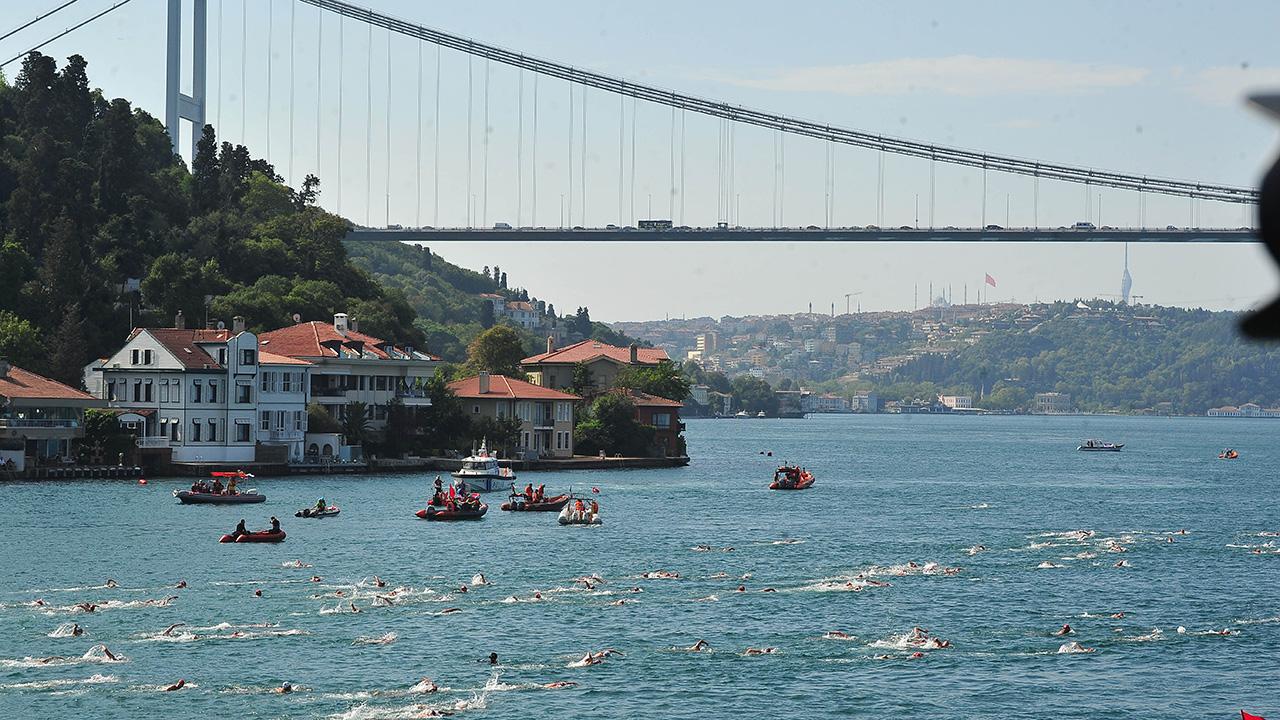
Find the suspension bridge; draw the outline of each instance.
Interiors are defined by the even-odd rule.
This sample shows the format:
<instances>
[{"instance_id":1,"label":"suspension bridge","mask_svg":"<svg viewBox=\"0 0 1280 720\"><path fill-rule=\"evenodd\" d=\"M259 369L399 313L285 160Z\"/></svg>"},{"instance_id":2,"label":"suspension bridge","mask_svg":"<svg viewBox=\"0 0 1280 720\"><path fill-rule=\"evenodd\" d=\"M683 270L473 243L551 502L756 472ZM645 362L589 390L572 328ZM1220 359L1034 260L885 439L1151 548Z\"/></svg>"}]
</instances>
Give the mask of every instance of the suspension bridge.
<instances>
[{"instance_id":1,"label":"suspension bridge","mask_svg":"<svg viewBox=\"0 0 1280 720\"><path fill-rule=\"evenodd\" d=\"M192 155L203 124L247 146L246 115L265 113L266 141L250 145L294 187L307 174L340 178L321 198L326 208L353 219L352 238L372 241L953 242L1057 243L1066 242L1251 243L1254 188L1114 171L967 149L874 133L693 95L518 52L336 0L167 0L165 124L178 153L186 120ZM968 224L940 222L935 213L938 168L971 173L972 186L982 188ZM490 159L495 132L490 113L494 68L516 75L514 111L503 116L514 138L497 166ZM1081 221L1060 225L1041 222L1041 182L1050 188L1075 187L1082 191ZM225 54L239 29L239 138L223 107ZM788 178L787 153L799 144L819 147L824 155L821 193L811 178ZM989 199L988 178L1022 178L1017 223L1011 221L1011 192L999 203ZM1231 227L1201 228L1202 210L1206 207L1239 206L1240 221ZM9 60L6 65L131 3L121 0ZM456 102L441 86L461 83L462 72L442 72L445 53L465 62L465 102ZM874 184L837 183L839 163L874 169ZM442 109L466 116L465 138L441 138ZM668 153L637 153L640 108L648 115L646 143L666 141ZM897 189L887 187L888 162L913 164L913 179ZM1123 223L1102 212L1102 199L1121 196L1132 214ZM1186 214L1175 220L1167 201L1153 218L1147 205L1155 198L1185 198ZM249 67L265 75L265 98L253 105L248 97ZM287 93L285 132L273 128L273 92ZM343 180L362 174L364 198L343 198ZM44 22L79 2L69 0L2 37ZM301 108L295 86L314 82L315 108ZM386 104L384 129L374 127L375 84ZM698 134L697 123L714 127L714 159ZM250 43L249 27L266 28L265 49ZM887 196L900 209L902 196L913 197L912 211L886 210ZM362 65L364 85L350 88L351 65ZM409 133L396 134L391 119L410 115ZM294 134L311 134L315 152L303 149ZM325 113L325 93L337 99L337 113ZM407 51L417 55L412 67L394 60ZM407 112L392 105L409 94L414 102ZM249 53L265 50L264 64L250 63ZM396 161L413 170L391 177ZM184 68L190 72L190 92L182 92ZM298 52L299 37L307 37L309 54ZM363 163L347 148L363 145ZM606 188L617 204L598 202ZM822 202L821 212L812 215L815 194Z\"/></svg>"}]
</instances>

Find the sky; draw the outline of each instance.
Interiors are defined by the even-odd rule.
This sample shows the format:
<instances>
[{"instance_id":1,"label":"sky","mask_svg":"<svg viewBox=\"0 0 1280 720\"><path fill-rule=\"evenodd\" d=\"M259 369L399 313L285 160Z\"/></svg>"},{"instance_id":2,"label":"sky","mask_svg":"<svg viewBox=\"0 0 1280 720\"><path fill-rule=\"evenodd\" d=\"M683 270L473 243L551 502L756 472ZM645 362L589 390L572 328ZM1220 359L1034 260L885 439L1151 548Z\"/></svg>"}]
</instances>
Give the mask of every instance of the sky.
<instances>
[{"instance_id":1,"label":"sky","mask_svg":"<svg viewBox=\"0 0 1280 720\"><path fill-rule=\"evenodd\" d=\"M791 225L1068 225L1081 219L1109 225L1235 227L1253 224L1250 208L1062 184L939 165L931 193L928 162L892 156L861 150L791 136L780 143L766 129L736 128L732 154L720 152L729 136L715 119L623 102L598 90L572 92L565 82L532 75L368 27L290 0L209 0L208 119L225 139L246 144L294 184L311 171L321 176L321 203L358 223L438 226L628 224L647 215L701 227L723 220L749 226ZM817 0L802 3L569 0L554 3L363 0L376 11L524 53L687 93L855 129L1040 160L1207 182L1252 186L1275 156L1277 125L1245 105L1249 90L1280 89L1280 67L1272 30L1280 24L1280 4L1272 2L865 2ZM986 273L997 280L987 299L1026 301L1118 294L1124 253L1120 245L1043 245L438 243L432 250L463 266L500 265L515 284L567 311L586 304L596 319L619 320L823 311L861 303L862 310L909 310L946 285L954 302L975 297ZM1277 291L1277 270L1259 246L1132 245L1129 267L1142 302L1238 310L1256 305ZM133 0L106 17L43 48L52 56L85 55L93 84L163 118L165 0ZM117 0L80 0L50 18L0 41L0 60L13 57ZM5 31L61 3L49 0L7 19Z\"/></svg>"}]
</instances>

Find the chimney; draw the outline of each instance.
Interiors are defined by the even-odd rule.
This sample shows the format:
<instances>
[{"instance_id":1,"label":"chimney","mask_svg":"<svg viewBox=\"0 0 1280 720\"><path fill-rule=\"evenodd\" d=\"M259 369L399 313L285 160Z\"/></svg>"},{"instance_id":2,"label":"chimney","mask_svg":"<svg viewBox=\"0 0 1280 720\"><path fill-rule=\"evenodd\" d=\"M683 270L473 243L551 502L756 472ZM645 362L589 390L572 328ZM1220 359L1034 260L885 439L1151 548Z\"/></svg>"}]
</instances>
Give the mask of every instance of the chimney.
<instances>
[{"instance_id":1,"label":"chimney","mask_svg":"<svg viewBox=\"0 0 1280 720\"><path fill-rule=\"evenodd\" d=\"M548 336L546 339L546 352L549 353L553 352L555 348L555 340L553 336Z\"/></svg>"},{"instance_id":2,"label":"chimney","mask_svg":"<svg viewBox=\"0 0 1280 720\"><path fill-rule=\"evenodd\" d=\"M246 331L246 319L242 316L233 316L232 331L232 335L236 335Z\"/></svg>"},{"instance_id":3,"label":"chimney","mask_svg":"<svg viewBox=\"0 0 1280 720\"><path fill-rule=\"evenodd\" d=\"M359 323L358 319L354 318L350 318L348 322L350 330L354 332L359 332Z\"/></svg>"},{"instance_id":4,"label":"chimney","mask_svg":"<svg viewBox=\"0 0 1280 720\"><path fill-rule=\"evenodd\" d=\"M178 310L175 316L174 321L174 329L185 329L185 319L182 310Z\"/></svg>"},{"instance_id":5,"label":"chimney","mask_svg":"<svg viewBox=\"0 0 1280 720\"><path fill-rule=\"evenodd\" d=\"M0 379L7 377L9 371L12 366L7 360L0 359Z\"/></svg>"},{"instance_id":6,"label":"chimney","mask_svg":"<svg viewBox=\"0 0 1280 720\"><path fill-rule=\"evenodd\" d=\"M629 346L630 354L630 364L634 365L638 364L638 346L634 343Z\"/></svg>"},{"instance_id":7,"label":"chimney","mask_svg":"<svg viewBox=\"0 0 1280 720\"><path fill-rule=\"evenodd\" d=\"M335 331L339 334L345 337L348 329L348 316L344 313L336 313L334 316L333 323Z\"/></svg>"},{"instance_id":8,"label":"chimney","mask_svg":"<svg viewBox=\"0 0 1280 720\"><path fill-rule=\"evenodd\" d=\"M479 393L483 395L489 393L490 389L490 375L487 371L483 371L478 374Z\"/></svg>"}]
</instances>

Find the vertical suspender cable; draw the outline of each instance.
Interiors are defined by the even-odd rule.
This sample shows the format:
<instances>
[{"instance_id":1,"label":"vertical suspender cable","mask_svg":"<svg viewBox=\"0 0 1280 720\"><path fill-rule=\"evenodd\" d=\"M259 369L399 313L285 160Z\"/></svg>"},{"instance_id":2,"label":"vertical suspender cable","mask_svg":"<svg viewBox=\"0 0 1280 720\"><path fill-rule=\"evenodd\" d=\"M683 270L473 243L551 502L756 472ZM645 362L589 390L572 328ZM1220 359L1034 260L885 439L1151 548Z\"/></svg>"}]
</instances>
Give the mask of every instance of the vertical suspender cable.
<instances>
[{"instance_id":1,"label":"vertical suspender cable","mask_svg":"<svg viewBox=\"0 0 1280 720\"><path fill-rule=\"evenodd\" d=\"M785 143L786 133L780 133L779 138L779 155L780 159L779 170L779 188L778 211L778 219L780 227L785 227L785 219L784 215L785 209Z\"/></svg>"},{"instance_id":2,"label":"vertical suspender cable","mask_svg":"<svg viewBox=\"0 0 1280 720\"><path fill-rule=\"evenodd\" d=\"M415 125L416 133L415 192L416 197L415 220L415 226L421 228L422 189L421 185L422 163L422 84L423 80L422 65L422 51L424 42L420 38L417 44L417 72L416 95L416 120Z\"/></svg>"},{"instance_id":3,"label":"vertical suspender cable","mask_svg":"<svg viewBox=\"0 0 1280 720\"><path fill-rule=\"evenodd\" d=\"M773 181L772 204L772 227L777 228L779 224L778 219L778 172L779 168L778 151L778 141L779 131L775 128L772 138L773 162Z\"/></svg>"},{"instance_id":4,"label":"vertical suspender cable","mask_svg":"<svg viewBox=\"0 0 1280 720\"><path fill-rule=\"evenodd\" d=\"M982 171L982 188L981 217L980 228L985 229L986 225L985 218L985 213L987 198L987 168L984 160Z\"/></svg>"},{"instance_id":5,"label":"vertical suspender cable","mask_svg":"<svg viewBox=\"0 0 1280 720\"><path fill-rule=\"evenodd\" d=\"M392 33L388 29L387 34L387 88L386 109L387 113L386 122L385 152L386 164L384 171L385 208L384 212L385 224L389 226L389 208L391 189L391 131L392 97L393 86L392 79L392 65L391 42Z\"/></svg>"},{"instance_id":6,"label":"vertical suspender cable","mask_svg":"<svg viewBox=\"0 0 1280 720\"><path fill-rule=\"evenodd\" d=\"M343 143L343 110L344 102L343 98L344 80L343 64L345 33L345 15L339 15L339 29L338 74L338 101L337 118L338 140L336 150L336 168L337 172L336 195L336 204L337 214L341 215L341 192L344 178L342 172L342 160L344 148Z\"/></svg>"},{"instance_id":7,"label":"vertical suspender cable","mask_svg":"<svg viewBox=\"0 0 1280 720\"><path fill-rule=\"evenodd\" d=\"M435 74L435 108L434 131L433 166L434 177L433 182L433 191L434 195L433 206L433 227L439 227L439 150L440 128L440 88L441 66L441 46L437 45Z\"/></svg>"},{"instance_id":8,"label":"vertical suspender cable","mask_svg":"<svg viewBox=\"0 0 1280 720\"><path fill-rule=\"evenodd\" d=\"M289 106L288 159L287 165L289 181L293 183L294 137L294 107L296 94L295 89L295 47L296 2L290 2L290 9L289 50L290 55L289 70L290 99Z\"/></svg>"},{"instance_id":9,"label":"vertical suspender cable","mask_svg":"<svg viewBox=\"0 0 1280 720\"><path fill-rule=\"evenodd\" d=\"M629 199L631 224L634 226L636 221L635 202L636 155L636 142L637 98L632 97L631 147L630 182L631 195Z\"/></svg>"},{"instance_id":10,"label":"vertical suspender cable","mask_svg":"<svg viewBox=\"0 0 1280 720\"><path fill-rule=\"evenodd\" d=\"M679 217L681 226L685 224L685 120L686 112L682 107L680 114L680 176L679 181L680 203L680 212Z\"/></svg>"},{"instance_id":11,"label":"vertical suspender cable","mask_svg":"<svg viewBox=\"0 0 1280 720\"><path fill-rule=\"evenodd\" d=\"M625 162L624 157L625 133L625 94L619 94L619 134L618 157L618 227L625 225L624 219L624 192L625 188L624 177Z\"/></svg>"},{"instance_id":12,"label":"vertical suspender cable","mask_svg":"<svg viewBox=\"0 0 1280 720\"><path fill-rule=\"evenodd\" d=\"M532 175L531 180L531 226L537 227L536 213L537 209L537 180L539 172L537 161L538 135L538 88L539 76L536 72L533 77L534 82L533 89L533 120L531 158Z\"/></svg>"},{"instance_id":13,"label":"vertical suspender cable","mask_svg":"<svg viewBox=\"0 0 1280 720\"><path fill-rule=\"evenodd\" d=\"M367 70L366 89L366 185L366 224L371 224L371 157L372 135L372 75L373 53L372 24L368 24L367 43L367 57L366 66Z\"/></svg>"},{"instance_id":14,"label":"vertical suspender cable","mask_svg":"<svg viewBox=\"0 0 1280 720\"><path fill-rule=\"evenodd\" d=\"M322 70L324 57L323 50L323 36L324 10L318 10L317 21L316 103L316 147L314 171L316 176L321 176L321 160L322 140L321 136L322 124Z\"/></svg>"},{"instance_id":15,"label":"vertical suspender cable","mask_svg":"<svg viewBox=\"0 0 1280 720\"><path fill-rule=\"evenodd\" d=\"M242 39L241 48L242 52L241 65L241 95L240 99L241 121L239 144L247 145L246 136L247 96L247 15L248 9L247 0L242 0Z\"/></svg>"},{"instance_id":16,"label":"vertical suspender cable","mask_svg":"<svg viewBox=\"0 0 1280 720\"><path fill-rule=\"evenodd\" d=\"M524 137L523 133L524 113L523 107L524 103L524 80L525 70L520 68L518 78L518 131L516 172L517 180L517 189L516 228L522 227L523 155Z\"/></svg>"},{"instance_id":17,"label":"vertical suspender cable","mask_svg":"<svg viewBox=\"0 0 1280 720\"><path fill-rule=\"evenodd\" d=\"M223 27L223 9L225 0L219 0L217 18L218 52L216 128L220 134L223 130L221 119L221 114L223 98L222 80L224 44Z\"/></svg>"},{"instance_id":18,"label":"vertical suspender cable","mask_svg":"<svg viewBox=\"0 0 1280 720\"><path fill-rule=\"evenodd\" d=\"M266 86L265 141L265 156L269 163L272 159L271 150L271 127L273 64L273 13L274 0L267 0L266 6L268 16L267 41Z\"/></svg>"},{"instance_id":19,"label":"vertical suspender cable","mask_svg":"<svg viewBox=\"0 0 1280 720\"><path fill-rule=\"evenodd\" d=\"M673 103L671 108L669 134L669 181L668 204L668 218L675 218L674 208L675 196L675 142L676 120L676 109Z\"/></svg>"},{"instance_id":20,"label":"vertical suspender cable","mask_svg":"<svg viewBox=\"0 0 1280 720\"><path fill-rule=\"evenodd\" d=\"M580 155L581 168L580 179L582 188L581 203L581 223L583 227L587 226L587 144L587 108L588 86L583 85L581 92L582 124L582 145Z\"/></svg>"},{"instance_id":21,"label":"vertical suspender cable","mask_svg":"<svg viewBox=\"0 0 1280 720\"><path fill-rule=\"evenodd\" d=\"M468 72L467 135L467 150L466 154L467 164L466 174L467 178L466 189L467 227L472 227L472 176L473 124L473 55L467 54Z\"/></svg>"},{"instance_id":22,"label":"vertical suspender cable","mask_svg":"<svg viewBox=\"0 0 1280 720\"><path fill-rule=\"evenodd\" d=\"M482 202L481 223L482 227L487 227L487 203L489 143L490 139L489 118L489 82L491 73L490 60L486 58L484 69L483 96L482 160L483 164L482 171Z\"/></svg>"},{"instance_id":23,"label":"vertical suspender cable","mask_svg":"<svg viewBox=\"0 0 1280 720\"><path fill-rule=\"evenodd\" d=\"M568 218L569 225L572 225L573 178L573 151L574 129L574 89L572 79L568 81L569 96L569 112L567 169L568 179L567 212L562 216Z\"/></svg>"},{"instance_id":24,"label":"vertical suspender cable","mask_svg":"<svg viewBox=\"0 0 1280 720\"><path fill-rule=\"evenodd\" d=\"M934 208L935 210L935 172L936 160L930 157L930 181L929 204L929 226L931 230L935 228Z\"/></svg>"}]
</instances>

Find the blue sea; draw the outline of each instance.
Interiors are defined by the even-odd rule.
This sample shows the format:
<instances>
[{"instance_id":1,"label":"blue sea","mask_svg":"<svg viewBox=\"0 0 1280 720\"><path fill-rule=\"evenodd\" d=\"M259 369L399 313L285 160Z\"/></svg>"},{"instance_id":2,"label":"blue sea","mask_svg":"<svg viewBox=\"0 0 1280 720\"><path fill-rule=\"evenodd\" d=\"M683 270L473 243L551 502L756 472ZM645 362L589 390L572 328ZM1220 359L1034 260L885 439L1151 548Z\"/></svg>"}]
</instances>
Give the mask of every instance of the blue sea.
<instances>
[{"instance_id":1,"label":"blue sea","mask_svg":"<svg viewBox=\"0 0 1280 720\"><path fill-rule=\"evenodd\" d=\"M429 523L413 517L429 493L430 475L256 479L268 502L244 507L180 506L170 494L190 481L154 478L145 487L114 480L0 484L5 543L0 562L0 718L414 718L446 713L479 718L597 717L1234 718L1241 710L1280 717L1280 543L1276 491L1280 421L1203 418L827 416L796 420L689 421L690 467L669 470L524 474L552 492L601 490L602 527L560 527L552 514L508 514L494 506L480 523ZM259 528L274 513L289 535L280 545L217 544L242 516ZM765 488L779 461L803 463L818 479L807 492L771 492ZM338 518L302 521L292 514L322 496L343 509ZM1119 454L1076 452L1078 441L1092 436L1127 444ZM600 664L580 666L585 653L616 649ZM1242 453L1234 462L1215 457L1227 445ZM701 638L710 650L685 650ZM181 677L186 687L160 692Z\"/></svg>"}]
</instances>

